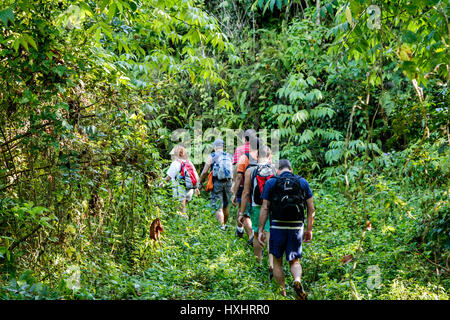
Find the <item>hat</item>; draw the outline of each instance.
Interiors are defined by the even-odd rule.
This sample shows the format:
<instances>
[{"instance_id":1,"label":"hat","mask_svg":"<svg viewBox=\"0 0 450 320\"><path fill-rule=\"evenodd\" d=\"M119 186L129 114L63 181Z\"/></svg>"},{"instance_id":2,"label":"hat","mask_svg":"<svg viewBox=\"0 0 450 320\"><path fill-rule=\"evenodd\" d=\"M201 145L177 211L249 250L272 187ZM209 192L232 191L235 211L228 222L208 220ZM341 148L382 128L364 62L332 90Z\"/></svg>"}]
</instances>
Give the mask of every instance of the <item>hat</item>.
<instances>
[{"instance_id":1,"label":"hat","mask_svg":"<svg viewBox=\"0 0 450 320\"><path fill-rule=\"evenodd\" d=\"M224 145L224 141L221 139L216 139L213 144L214 149L215 148L219 147L223 147Z\"/></svg>"}]
</instances>

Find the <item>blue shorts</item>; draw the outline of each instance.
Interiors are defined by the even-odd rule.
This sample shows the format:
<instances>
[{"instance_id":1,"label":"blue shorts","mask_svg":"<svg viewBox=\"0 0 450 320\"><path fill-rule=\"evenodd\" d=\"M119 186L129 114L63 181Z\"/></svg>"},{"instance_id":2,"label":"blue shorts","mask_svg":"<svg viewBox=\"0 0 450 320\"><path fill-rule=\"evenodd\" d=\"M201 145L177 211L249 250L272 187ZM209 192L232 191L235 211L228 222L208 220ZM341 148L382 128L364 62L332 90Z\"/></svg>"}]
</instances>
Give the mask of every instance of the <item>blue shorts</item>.
<instances>
[{"instance_id":1,"label":"blue shorts","mask_svg":"<svg viewBox=\"0 0 450 320\"><path fill-rule=\"evenodd\" d=\"M286 260L291 261L297 258L301 259L302 253L302 247L303 227L300 229L293 230L287 229L277 229L271 228L270 231L269 245L270 249L269 253L278 259L282 257L284 251L285 252Z\"/></svg>"}]
</instances>

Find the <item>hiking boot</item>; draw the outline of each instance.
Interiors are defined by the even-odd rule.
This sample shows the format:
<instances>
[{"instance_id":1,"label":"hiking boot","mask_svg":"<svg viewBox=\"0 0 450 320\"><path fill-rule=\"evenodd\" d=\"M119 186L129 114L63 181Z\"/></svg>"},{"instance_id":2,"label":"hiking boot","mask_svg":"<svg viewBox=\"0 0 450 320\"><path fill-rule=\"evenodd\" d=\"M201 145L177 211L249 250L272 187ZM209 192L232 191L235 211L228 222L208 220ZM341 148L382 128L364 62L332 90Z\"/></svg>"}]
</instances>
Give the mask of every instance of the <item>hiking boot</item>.
<instances>
[{"instance_id":1,"label":"hiking boot","mask_svg":"<svg viewBox=\"0 0 450 320\"><path fill-rule=\"evenodd\" d=\"M236 237L241 238L243 237L244 231L239 231L236 227L235 235Z\"/></svg>"},{"instance_id":2,"label":"hiking boot","mask_svg":"<svg viewBox=\"0 0 450 320\"><path fill-rule=\"evenodd\" d=\"M295 293L296 293L296 299L299 300L307 300L307 296L300 281L295 281L293 285Z\"/></svg>"}]
</instances>

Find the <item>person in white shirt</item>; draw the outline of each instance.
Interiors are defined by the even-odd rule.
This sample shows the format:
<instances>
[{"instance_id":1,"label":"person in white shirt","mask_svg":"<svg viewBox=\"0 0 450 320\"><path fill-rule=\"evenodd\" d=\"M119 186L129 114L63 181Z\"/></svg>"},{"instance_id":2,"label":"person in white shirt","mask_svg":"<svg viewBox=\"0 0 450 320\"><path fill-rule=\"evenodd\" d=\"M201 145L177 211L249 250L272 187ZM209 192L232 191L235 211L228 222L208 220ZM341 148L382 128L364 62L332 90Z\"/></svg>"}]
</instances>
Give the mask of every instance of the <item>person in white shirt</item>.
<instances>
[{"instance_id":1,"label":"person in white shirt","mask_svg":"<svg viewBox=\"0 0 450 320\"><path fill-rule=\"evenodd\" d=\"M171 152L173 160L170 166L167 171L167 175L164 180L165 182L172 181L173 197L181 202L182 206L182 213L186 216L187 209L186 208L187 203L192 200L193 195L195 191L198 196L199 192L198 187L199 181L199 177L197 172L195 168L189 160L186 149L182 146L176 146ZM186 189L181 174L181 169L183 162L186 166L187 163L191 165L196 178L197 183L194 189ZM163 182L159 185L162 186Z\"/></svg>"}]
</instances>

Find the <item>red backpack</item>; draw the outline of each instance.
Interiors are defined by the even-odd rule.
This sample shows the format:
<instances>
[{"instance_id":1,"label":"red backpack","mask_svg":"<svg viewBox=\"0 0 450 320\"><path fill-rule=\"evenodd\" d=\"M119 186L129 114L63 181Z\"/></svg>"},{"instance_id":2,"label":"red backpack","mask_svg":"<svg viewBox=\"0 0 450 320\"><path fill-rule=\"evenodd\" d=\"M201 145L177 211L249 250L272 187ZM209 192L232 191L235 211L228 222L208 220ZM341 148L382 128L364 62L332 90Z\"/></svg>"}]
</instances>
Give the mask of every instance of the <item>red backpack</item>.
<instances>
[{"instance_id":1,"label":"red backpack","mask_svg":"<svg viewBox=\"0 0 450 320\"><path fill-rule=\"evenodd\" d=\"M195 189L197 184L197 180L194 169L193 165L189 161L187 162L181 161L181 167L180 171L182 180L184 180L184 182L186 189Z\"/></svg>"},{"instance_id":2,"label":"red backpack","mask_svg":"<svg viewBox=\"0 0 450 320\"><path fill-rule=\"evenodd\" d=\"M275 175L274 168L271 164L257 164L255 169L253 171L251 177L252 186L251 191L251 195L254 203L258 205L262 205L263 201L261 197L265 183L271 178Z\"/></svg>"}]
</instances>

